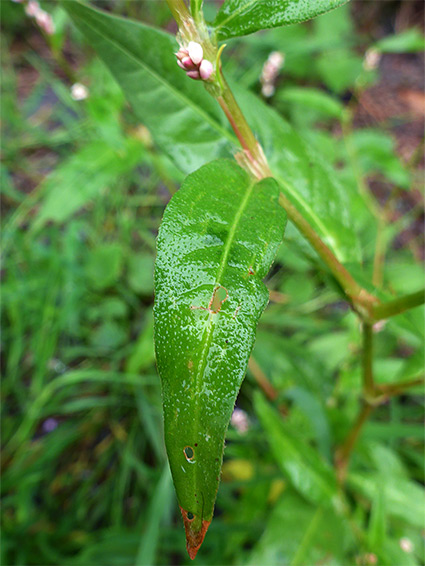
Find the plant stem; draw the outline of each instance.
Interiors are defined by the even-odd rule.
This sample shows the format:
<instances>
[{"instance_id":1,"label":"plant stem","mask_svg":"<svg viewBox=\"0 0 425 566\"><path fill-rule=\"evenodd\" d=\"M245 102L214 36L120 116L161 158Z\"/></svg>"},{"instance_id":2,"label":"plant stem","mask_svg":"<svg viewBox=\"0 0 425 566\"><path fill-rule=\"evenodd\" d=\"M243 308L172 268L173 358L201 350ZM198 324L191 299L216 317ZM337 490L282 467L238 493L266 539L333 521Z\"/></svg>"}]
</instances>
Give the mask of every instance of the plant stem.
<instances>
[{"instance_id":1,"label":"plant stem","mask_svg":"<svg viewBox=\"0 0 425 566\"><path fill-rule=\"evenodd\" d=\"M424 304L425 298L425 289L414 293L397 298L391 301L375 305L373 308L373 318L376 322L380 320L392 317L402 313L410 309Z\"/></svg>"},{"instance_id":2,"label":"plant stem","mask_svg":"<svg viewBox=\"0 0 425 566\"><path fill-rule=\"evenodd\" d=\"M373 325L364 321L363 326L363 338L362 361L363 372L362 377L363 383L362 387L363 393L363 406L352 429L341 447L337 450L335 460L338 478L341 484L344 483L352 451L357 441L363 426L367 420L374 408L379 402L376 398L376 390L373 375Z\"/></svg>"},{"instance_id":3,"label":"plant stem","mask_svg":"<svg viewBox=\"0 0 425 566\"><path fill-rule=\"evenodd\" d=\"M278 392L269 381L267 377L255 359L251 356L249 359L248 366L250 370L258 384L265 394L270 401L275 401L278 396Z\"/></svg>"},{"instance_id":4,"label":"plant stem","mask_svg":"<svg viewBox=\"0 0 425 566\"><path fill-rule=\"evenodd\" d=\"M424 384L424 378L420 377L407 381L389 384L376 385L376 390L383 394L385 399L394 396L402 394L407 390L413 387L419 386Z\"/></svg>"},{"instance_id":5,"label":"plant stem","mask_svg":"<svg viewBox=\"0 0 425 566\"><path fill-rule=\"evenodd\" d=\"M375 287L380 288L383 282L383 271L385 255L385 240L384 235L385 221L382 215L377 219L377 232L375 250L374 260L373 265L373 271L372 282Z\"/></svg>"},{"instance_id":6,"label":"plant stem","mask_svg":"<svg viewBox=\"0 0 425 566\"><path fill-rule=\"evenodd\" d=\"M279 202L286 211L290 220L294 223L297 228L313 247L319 256L326 264L335 278L338 282L351 302L369 315L372 305L377 300L360 286L354 279L348 271L339 261L314 230L285 195L280 192ZM364 312L360 313L364 316Z\"/></svg>"},{"instance_id":7,"label":"plant stem","mask_svg":"<svg viewBox=\"0 0 425 566\"><path fill-rule=\"evenodd\" d=\"M184 0L166 0L170 10L172 14L180 29L184 30L186 22L191 19L190 14Z\"/></svg>"},{"instance_id":8,"label":"plant stem","mask_svg":"<svg viewBox=\"0 0 425 566\"><path fill-rule=\"evenodd\" d=\"M352 429L341 447L336 453L336 465L338 478L341 484L343 484L345 480L349 462L353 449L358 439L363 426L368 419L374 408L374 406L364 401L362 408Z\"/></svg>"},{"instance_id":9,"label":"plant stem","mask_svg":"<svg viewBox=\"0 0 425 566\"><path fill-rule=\"evenodd\" d=\"M363 322L363 349L362 354L363 376L363 393L364 397L368 402L373 400L375 392L375 387L373 377L373 327L370 323Z\"/></svg>"}]
</instances>

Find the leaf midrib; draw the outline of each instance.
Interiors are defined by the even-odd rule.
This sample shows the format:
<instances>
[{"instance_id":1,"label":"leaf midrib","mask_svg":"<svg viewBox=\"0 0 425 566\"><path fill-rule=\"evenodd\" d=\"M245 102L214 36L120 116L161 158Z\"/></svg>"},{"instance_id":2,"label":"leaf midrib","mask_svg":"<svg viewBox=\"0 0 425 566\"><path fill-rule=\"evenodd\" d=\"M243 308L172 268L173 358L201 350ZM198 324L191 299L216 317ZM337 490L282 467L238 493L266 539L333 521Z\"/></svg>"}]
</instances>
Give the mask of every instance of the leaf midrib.
<instances>
[{"instance_id":1,"label":"leaf midrib","mask_svg":"<svg viewBox=\"0 0 425 566\"><path fill-rule=\"evenodd\" d=\"M172 92L175 97L183 101L185 105L189 106L192 110L205 120L215 129L225 137L234 143L236 142L234 136L227 130L221 127L217 122L213 120L209 114L205 112L189 98L185 96L170 83L165 80L158 74L153 71L152 68L147 65L130 51L119 44L116 40L112 39L96 28L77 14L74 13L71 17L81 21L95 33L100 36L103 40L112 44L119 50L132 59L146 72L152 76L165 87ZM113 19L107 13L104 17ZM90 9L90 11L97 13L99 11L97 10Z\"/></svg>"},{"instance_id":2,"label":"leaf midrib","mask_svg":"<svg viewBox=\"0 0 425 566\"><path fill-rule=\"evenodd\" d=\"M227 23L236 17L240 15L240 13L249 8L259 0L249 0L249 1L242 5L236 10L229 15L226 19L222 21L220 25L218 25L215 29L216 32L222 28L223 26L227 25Z\"/></svg>"},{"instance_id":3,"label":"leaf midrib","mask_svg":"<svg viewBox=\"0 0 425 566\"><path fill-rule=\"evenodd\" d=\"M251 196L255 185L255 181L251 181L238 209L237 210L230 230L227 237L221 258L214 287L221 284L220 281L226 266L228 256L241 218ZM205 369L206 361L207 356L212 336L212 329L214 328L216 319L213 313L209 313L206 323L206 339L202 341L202 349L200 362L194 379L194 390L193 395L198 394L200 389L199 378L203 373Z\"/></svg>"},{"instance_id":4,"label":"leaf midrib","mask_svg":"<svg viewBox=\"0 0 425 566\"><path fill-rule=\"evenodd\" d=\"M204 332L204 336L201 343L201 356L194 379L192 391L192 399L196 396L198 401L200 394L203 383L202 378L207 363L208 353L210 349L213 336L213 330L218 319L217 314L209 313L206 323L206 328ZM214 288L219 284L227 263L227 259L232 245L242 216L246 208L253 191L256 182L252 179L237 210L230 230L227 237L221 258L214 286ZM200 404L196 401L196 408L194 418L192 422L194 431L199 430L200 408ZM198 486L198 467L195 470L195 485ZM204 516L200 518L204 521Z\"/></svg>"}]
</instances>

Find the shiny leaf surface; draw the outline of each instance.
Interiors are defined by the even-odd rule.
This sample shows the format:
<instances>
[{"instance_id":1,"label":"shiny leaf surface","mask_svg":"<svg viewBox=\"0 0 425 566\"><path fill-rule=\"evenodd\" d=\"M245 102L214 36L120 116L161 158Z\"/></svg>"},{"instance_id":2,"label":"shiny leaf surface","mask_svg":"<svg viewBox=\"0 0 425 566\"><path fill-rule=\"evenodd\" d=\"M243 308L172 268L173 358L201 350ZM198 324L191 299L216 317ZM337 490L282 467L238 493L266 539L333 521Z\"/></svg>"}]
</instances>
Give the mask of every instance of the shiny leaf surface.
<instances>
[{"instance_id":1,"label":"shiny leaf surface","mask_svg":"<svg viewBox=\"0 0 425 566\"><path fill-rule=\"evenodd\" d=\"M229 155L233 138L225 126L225 119L218 106L205 90L203 85L189 79L177 65L174 53L178 48L176 40L171 35L134 21L117 17L77 2L63 2L64 7L77 27L81 31L111 72L125 93L138 119L151 130L157 144L178 166L185 173L189 173L208 161Z\"/></svg>"},{"instance_id":2,"label":"shiny leaf surface","mask_svg":"<svg viewBox=\"0 0 425 566\"><path fill-rule=\"evenodd\" d=\"M219 11L214 22L218 39L223 40L233 37L246 35L260 30L298 23L308 20L344 4L349 0L226 0Z\"/></svg>"},{"instance_id":3,"label":"shiny leaf surface","mask_svg":"<svg viewBox=\"0 0 425 566\"><path fill-rule=\"evenodd\" d=\"M268 292L262 280L268 272L282 238L285 224L285 213L278 203L279 187L271 178L256 183L232 160L217 160L201 168L187 178L166 209L158 238L155 278L155 338L158 369L162 378L166 444L175 486L185 525L189 554L193 557L201 544L212 517L222 461L225 435L254 341L257 322L268 301Z\"/></svg>"}]
</instances>

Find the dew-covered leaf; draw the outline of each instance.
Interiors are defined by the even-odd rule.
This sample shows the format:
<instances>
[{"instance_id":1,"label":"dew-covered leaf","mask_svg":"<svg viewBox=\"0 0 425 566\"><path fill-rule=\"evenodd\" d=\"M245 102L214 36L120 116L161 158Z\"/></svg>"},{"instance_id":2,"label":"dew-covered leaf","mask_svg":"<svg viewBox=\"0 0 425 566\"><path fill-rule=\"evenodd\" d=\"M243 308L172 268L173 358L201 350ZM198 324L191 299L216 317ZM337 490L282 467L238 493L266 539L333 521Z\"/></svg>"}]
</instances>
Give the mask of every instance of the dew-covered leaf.
<instances>
[{"instance_id":1,"label":"dew-covered leaf","mask_svg":"<svg viewBox=\"0 0 425 566\"><path fill-rule=\"evenodd\" d=\"M233 37L246 35L260 30L303 22L345 4L349 0L225 0L216 17L214 25L218 39L223 40Z\"/></svg>"},{"instance_id":2,"label":"dew-covered leaf","mask_svg":"<svg viewBox=\"0 0 425 566\"><path fill-rule=\"evenodd\" d=\"M279 187L271 177L256 183L232 160L217 160L201 168L187 178L166 209L158 238L155 278L155 340L158 369L162 378L166 444L175 486L185 525L189 552L193 557L201 543L212 517L222 461L225 434L254 341L257 322L268 301L268 292L262 280L268 272L282 238L285 224L285 213L278 203Z\"/></svg>"}]
</instances>

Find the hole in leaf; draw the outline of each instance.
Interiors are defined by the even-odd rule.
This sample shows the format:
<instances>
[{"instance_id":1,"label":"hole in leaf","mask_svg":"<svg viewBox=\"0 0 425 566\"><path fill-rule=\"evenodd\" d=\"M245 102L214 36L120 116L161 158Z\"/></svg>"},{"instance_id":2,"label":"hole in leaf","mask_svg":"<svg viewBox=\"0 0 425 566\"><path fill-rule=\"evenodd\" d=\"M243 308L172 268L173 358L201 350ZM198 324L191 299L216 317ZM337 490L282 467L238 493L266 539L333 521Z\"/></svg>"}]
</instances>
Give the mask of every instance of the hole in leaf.
<instances>
[{"instance_id":1,"label":"hole in leaf","mask_svg":"<svg viewBox=\"0 0 425 566\"><path fill-rule=\"evenodd\" d=\"M194 457L194 451L192 447L190 446L186 446L183 451L185 456L188 461L192 461Z\"/></svg>"},{"instance_id":2,"label":"hole in leaf","mask_svg":"<svg viewBox=\"0 0 425 566\"><path fill-rule=\"evenodd\" d=\"M227 289L219 285L214 291L209 307L210 312L214 313L218 313L221 309L222 305L228 298L228 294Z\"/></svg>"}]
</instances>

